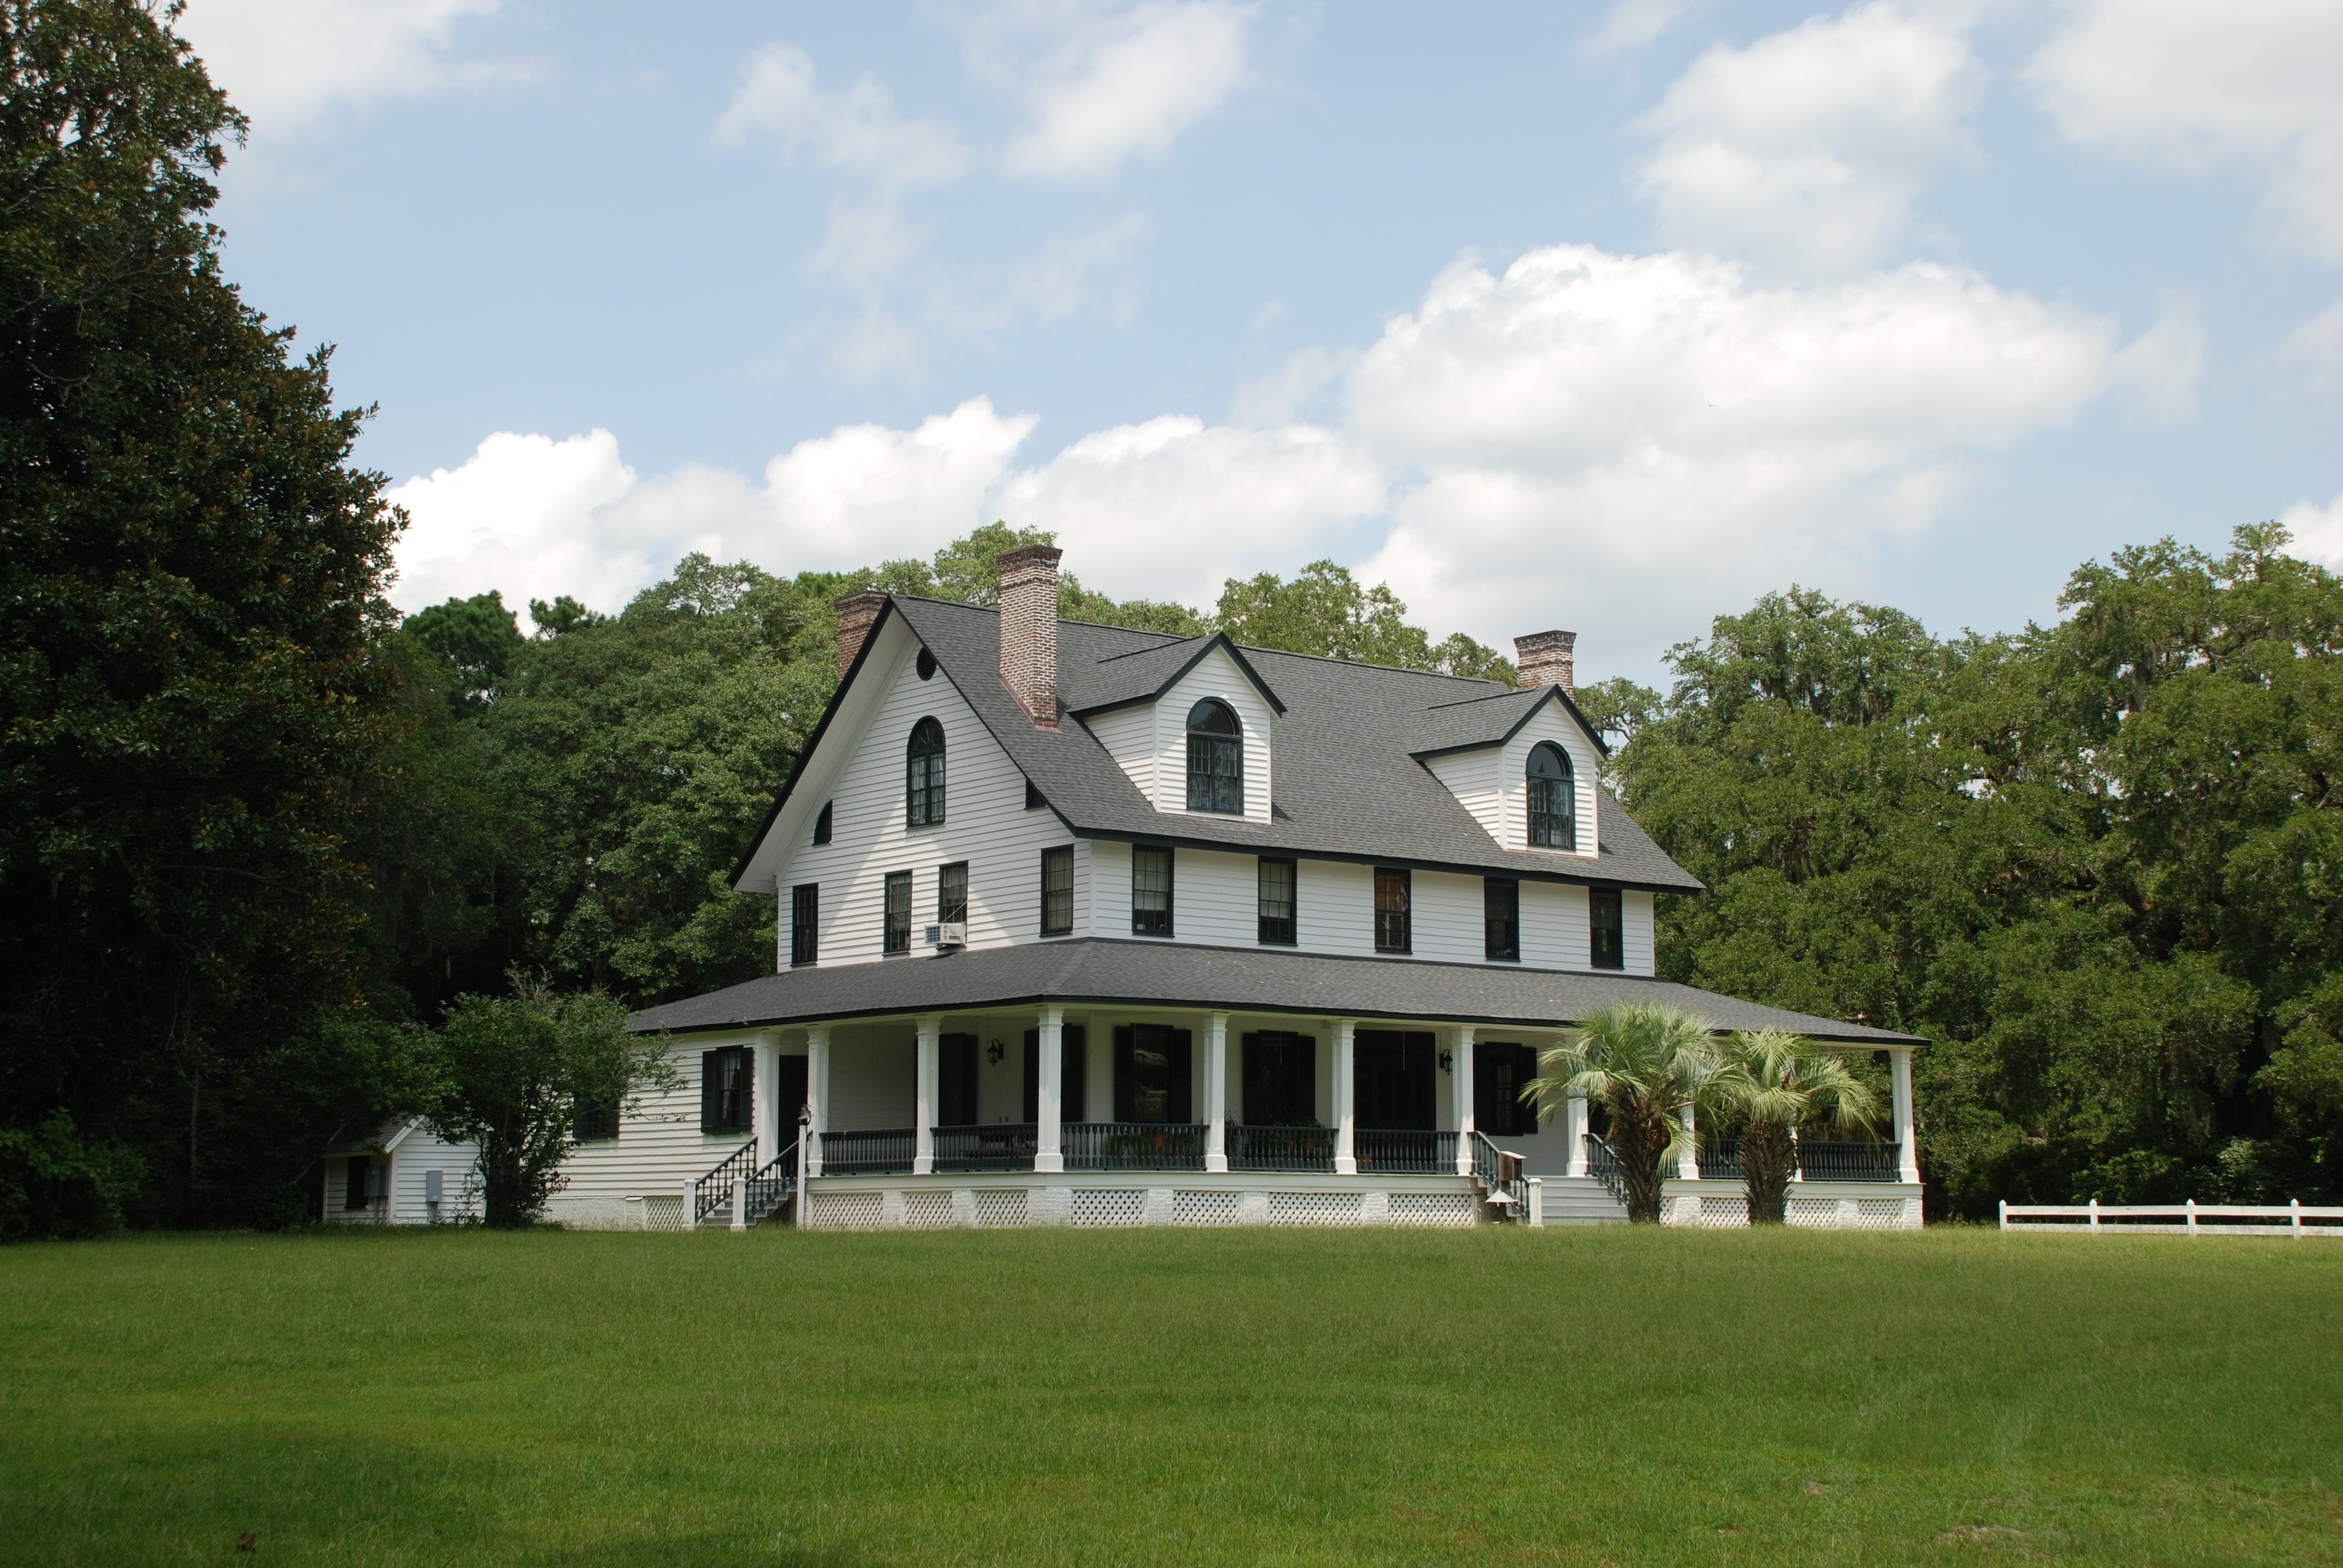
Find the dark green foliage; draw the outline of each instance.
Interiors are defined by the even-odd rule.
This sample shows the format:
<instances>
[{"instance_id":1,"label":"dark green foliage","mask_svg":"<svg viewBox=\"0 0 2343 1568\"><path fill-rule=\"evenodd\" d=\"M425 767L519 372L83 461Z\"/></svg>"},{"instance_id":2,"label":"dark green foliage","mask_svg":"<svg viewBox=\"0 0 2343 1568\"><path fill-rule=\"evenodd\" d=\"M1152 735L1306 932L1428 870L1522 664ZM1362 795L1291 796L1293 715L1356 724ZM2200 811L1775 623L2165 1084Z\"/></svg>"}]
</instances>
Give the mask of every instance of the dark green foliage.
<instances>
[{"instance_id":1,"label":"dark green foliage","mask_svg":"<svg viewBox=\"0 0 2343 1568\"><path fill-rule=\"evenodd\" d=\"M1346 568L1328 559L1309 564L1289 582L1266 572L1249 579L1226 581L1216 609L1215 625L1242 645L1512 682L1516 674L1510 661L1460 632L1433 646L1425 631L1404 621L1406 608L1383 583L1363 588Z\"/></svg>"},{"instance_id":2,"label":"dark green foliage","mask_svg":"<svg viewBox=\"0 0 2343 1568\"><path fill-rule=\"evenodd\" d=\"M146 1151L148 1183L134 1207L146 1221L229 1218L247 1174L221 1109L258 1095L272 1061L352 997L357 869L344 846L391 719L392 672L377 654L388 615L379 595L397 521L381 499L382 479L347 462L361 416L334 408L323 351L301 360L219 276L210 179L242 123L148 6L116 0L0 4L0 972L7 975L0 1124L31 1128L63 1108L89 1139Z\"/></svg>"},{"instance_id":3,"label":"dark green foliage","mask_svg":"<svg viewBox=\"0 0 2343 1568\"><path fill-rule=\"evenodd\" d=\"M86 1141L78 1135L70 1112L56 1109L31 1130L0 1128L0 1242L41 1239L85 1238L112 1233L123 1229L125 1205L138 1184L142 1161L128 1149Z\"/></svg>"},{"instance_id":4,"label":"dark green foliage","mask_svg":"<svg viewBox=\"0 0 2343 1568\"><path fill-rule=\"evenodd\" d=\"M498 683L523 643L515 616L503 605L500 594L493 591L462 600L451 599L407 618L402 628L417 642L447 663L455 674L460 694L478 700ZM585 612L566 596L561 608L545 607L562 630L575 625Z\"/></svg>"},{"instance_id":5,"label":"dark green foliage","mask_svg":"<svg viewBox=\"0 0 2343 1568\"><path fill-rule=\"evenodd\" d=\"M2343 828L2334 785L2343 743L2343 584L2283 552L2278 529L2246 528L2221 559L2165 542L2077 571L2062 600L2067 619L2014 638L1936 640L1900 613L1800 592L1771 597L1671 655L1679 680L1664 703L1620 691L1596 706L1633 737L1614 765L1639 821L1712 890L1663 910L1662 963L1674 978L1806 1010L1925 1033L1939 1043L1918 1060L1925 1168L1942 1208L1985 1215L1996 1201L2343 1195L2335 1099L2322 1099L2321 1010L2343 960Z\"/></svg>"},{"instance_id":6,"label":"dark green foliage","mask_svg":"<svg viewBox=\"0 0 2343 1568\"><path fill-rule=\"evenodd\" d=\"M563 1181L558 1166L575 1145L576 1111L581 1104L620 1104L646 1088L671 1089L679 1077L665 1060L666 1038L628 1035L626 1007L603 995L559 995L543 982L521 979L508 997L468 995L457 999L440 1030L416 1041L430 1081L426 1118L443 1139L478 1144L484 1217L491 1227L509 1228L534 1223Z\"/></svg>"}]
</instances>

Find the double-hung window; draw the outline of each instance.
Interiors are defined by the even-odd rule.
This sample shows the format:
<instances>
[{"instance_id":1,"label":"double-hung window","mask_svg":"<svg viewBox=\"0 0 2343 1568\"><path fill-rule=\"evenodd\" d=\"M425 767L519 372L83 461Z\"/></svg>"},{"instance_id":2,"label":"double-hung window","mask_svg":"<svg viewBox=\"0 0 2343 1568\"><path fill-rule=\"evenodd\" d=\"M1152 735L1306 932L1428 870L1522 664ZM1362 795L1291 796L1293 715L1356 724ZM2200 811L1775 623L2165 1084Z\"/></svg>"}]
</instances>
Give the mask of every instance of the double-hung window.
<instances>
[{"instance_id":1,"label":"double-hung window","mask_svg":"<svg viewBox=\"0 0 2343 1568\"><path fill-rule=\"evenodd\" d=\"M1594 969L1624 970L1624 919L1622 892L1616 888L1594 888L1590 890L1590 964Z\"/></svg>"},{"instance_id":2,"label":"double-hung window","mask_svg":"<svg viewBox=\"0 0 2343 1568\"><path fill-rule=\"evenodd\" d=\"M1074 850L1071 845L1045 849L1041 853L1041 935L1047 937L1071 934L1073 927L1074 901Z\"/></svg>"},{"instance_id":3,"label":"double-hung window","mask_svg":"<svg viewBox=\"0 0 2343 1568\"><path fill-rule=\"evenodd\" d=\"M1195 704L1189 716L1187 740L1188 780L1187 802L1189 810L1241 814L1244 811L1243 745L1242 726L1232 709L1219 699L1207 698Z\"/></svg>"},{"instance_id":4,"label":"double-hung window","mask_svg":"<svg viewBox=\"0 0 2343 1568\"><path fill-rule=\"evenodd\" d=\"M820 884L805 884L793 887L791 897L791 965L800 967L816 963L819 958Z\"/></svg>"},{"instance_id":5,"label":"double-hung window","mask_svg":"<svg viewBox=\"0 0 2343 1568\"><path fill-rule=\"evenodd\" d=\"M1491 878L1484 879L1484 957L1492 961L1520 961L1520 884L1516 879Z\"/></svg>"},{"instance_id":6,"label":"double-hung window","mask_svg":"<svg viewBox=\"0 0 2343 1568\"><path fill-rule=\"evenodd\" d=\"M911 914L911 874L908 871L887 873L884 884L884 917L882 951L887 954L901 954L909 951L910 943Z\"/></svg>"},{"instance_id":7,"label":"double-hung window","mask_svg":"<svg viewBox=\"0 0 2343 1568\"><path fill-rule=\"evenodd\" d=\"M937 920L943 923L965 922L967 919L968 891L968 863L956 862L940 867L938 890Z\"/></svg>"},{"instance_id":8,"label":"double-hung window","mask_svg":"<svg viewBox=\"0 0 2343 1568\"><path fill-rule=\"evenodd\" d=\"M940 724L933 717L925 717L914 725L907 749L906 766L907 822L911 827L936 825L945 821L945 739Z\"/></svg>"},{"instance_id":9,"label":"double-hung window","mask_svg":"<svg viewBox=\"0 0 2343 1568\"><path fill-rule=\"evenodd\" d=\"M1412 951L1411 872L1403 869L1377 868L1374 872L1374 943L1376 951L1403 953Z\"/></svg>"},{"instance_id":10,"label":"double-hung window","mask_svg":"<svg viewBox=\"0 0 2343 1568\"><path fill-rule=\"evenodd\" d=\"M1292 859L1262 858L1258 865L1258 941L1263 945L1296 945L1297 939L1297 862Z\"/></svg>"},{"instance_id":11,"label":"double-hung window","mask_svg":"<svg viewBox=\"0 0 2343 1568\"><path fill-rule=\"evenodd\" d=\"M1531 848L1572 850L1576 849L1574 774L1567 755L1556 745L1546 741L1531 749L1526 770L1528 841Z\"/></svg>"},{"instance_id":12,"label":"double-hung window","mask_svg":"<svg viewBox=\"0 0 2343 1568\"><path fill-rule=\"evenodd\" d=\"M1173 851L1168 847L1134 846L1132 851L1132 930L1135 935L1170 937L1173 935Z\"/></svg>"}]
</instances>

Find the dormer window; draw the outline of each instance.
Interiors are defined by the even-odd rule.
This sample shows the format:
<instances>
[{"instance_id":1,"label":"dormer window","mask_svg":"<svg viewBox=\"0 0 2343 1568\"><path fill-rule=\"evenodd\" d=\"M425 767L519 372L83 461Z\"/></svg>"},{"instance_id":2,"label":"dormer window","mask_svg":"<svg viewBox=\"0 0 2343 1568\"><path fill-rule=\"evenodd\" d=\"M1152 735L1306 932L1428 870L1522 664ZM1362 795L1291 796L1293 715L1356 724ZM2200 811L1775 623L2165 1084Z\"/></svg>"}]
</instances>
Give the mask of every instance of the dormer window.
<instances>
[{"instance_id":1,"label":"dormer window","mask_svg":"<svg viewBox=\"0 0 2343 1568\"><path fill-rule=\"evenodd\" d=\"M920 719L911 731L907 752L907 817L910 827L940 824L945 820L945 739L940 725L933 717Z\"/></svg>"},{"instance_id":2,"label":"dormer window","mask_svg":"<svg viewBox=\"0 0 2343 1568\"><path fill-rule=\"evenodd\" d=\"M1561 748L1548 741L1532 749L1527 766L1528 843L1531 848L1574 850L1576 846L1574 777L1571 762Z\"/></svg>"},{"instance_id":3,"label":"dormer window","mask_svg":"<svg viewBox=\"0 0 2343 1568\"><path fill-rule=\"evenodd\" d=\"M1244 811L1242 727L1229 706L1215 699L1206 699L1196 703L1188 716L1188 807L1189 810L1241 814Z\"/></svg>"}]
</instances>

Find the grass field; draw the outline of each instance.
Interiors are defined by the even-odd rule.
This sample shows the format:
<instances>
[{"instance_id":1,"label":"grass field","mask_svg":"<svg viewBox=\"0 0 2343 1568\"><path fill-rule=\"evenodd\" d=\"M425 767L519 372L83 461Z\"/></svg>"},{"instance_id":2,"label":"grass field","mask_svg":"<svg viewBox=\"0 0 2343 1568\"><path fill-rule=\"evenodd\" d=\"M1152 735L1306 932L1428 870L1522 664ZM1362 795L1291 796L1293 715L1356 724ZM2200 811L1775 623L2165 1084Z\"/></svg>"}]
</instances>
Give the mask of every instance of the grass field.
<instances>
[{"instance_id":1,"label":"grass field","mask_svg":"<svg viewBox=\"0 0 2343 1568\"><path fill-rule=\"evenodd\" d=\"M2343 1563L2343 1243L1998 1235L1504 1231L1464 1232L1031 1232L847 1236L381 1233L145 1240L0 1251L0 1562L54 1563Z\"/></svg>"}]
</instances>

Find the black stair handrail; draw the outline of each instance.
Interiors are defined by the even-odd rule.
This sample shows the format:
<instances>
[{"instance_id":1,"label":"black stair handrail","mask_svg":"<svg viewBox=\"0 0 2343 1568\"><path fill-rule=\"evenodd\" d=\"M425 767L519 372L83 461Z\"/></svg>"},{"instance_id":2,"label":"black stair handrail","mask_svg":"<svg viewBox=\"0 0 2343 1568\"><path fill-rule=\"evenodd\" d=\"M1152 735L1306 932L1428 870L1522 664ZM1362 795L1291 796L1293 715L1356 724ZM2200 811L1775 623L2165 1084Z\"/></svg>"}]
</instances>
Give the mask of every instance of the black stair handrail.
<instances>
[{"instance_id":1,"label":"black stair handrail","mask_svg":"<svg viewBox=\"0 0 2343 1568\"><path fill-rule=\"evenodd\" d=\"M1589 1173L1601 1183L1616 1201L1624 1202L1624 1188L1618 1158L1614 1151L1601 1136L1589 1132L1584 1135L1587 1151Z\"/></svg>"},{"instance_id":2,"label":"black stair handrail","mask_svg":"<svg viewBox=\"0 0 2343 1568\"><path fill-rule=\"evenodd\" d=\"M751 1138L694 1183L695 1202L694 1227L702 1222L718 1208L730 1202L734 1183L750 1175L755 1170L756 1140Z\"/></svg>"},{"instance_id":3,"label":"black stair handrail","mask_svg":"<svg viewBox=\"0 0 2343 1568\"><path fill-rule=\"evenodd\" d=\"M1501 1192L1511 1201L1503 1207L1510 1219L1526 1219L1527 1187L1522 1155L1501 1150L1477 1129L1471 1134L1473 1176L1492 1200Z\"/></svg>"}]
</instances>

